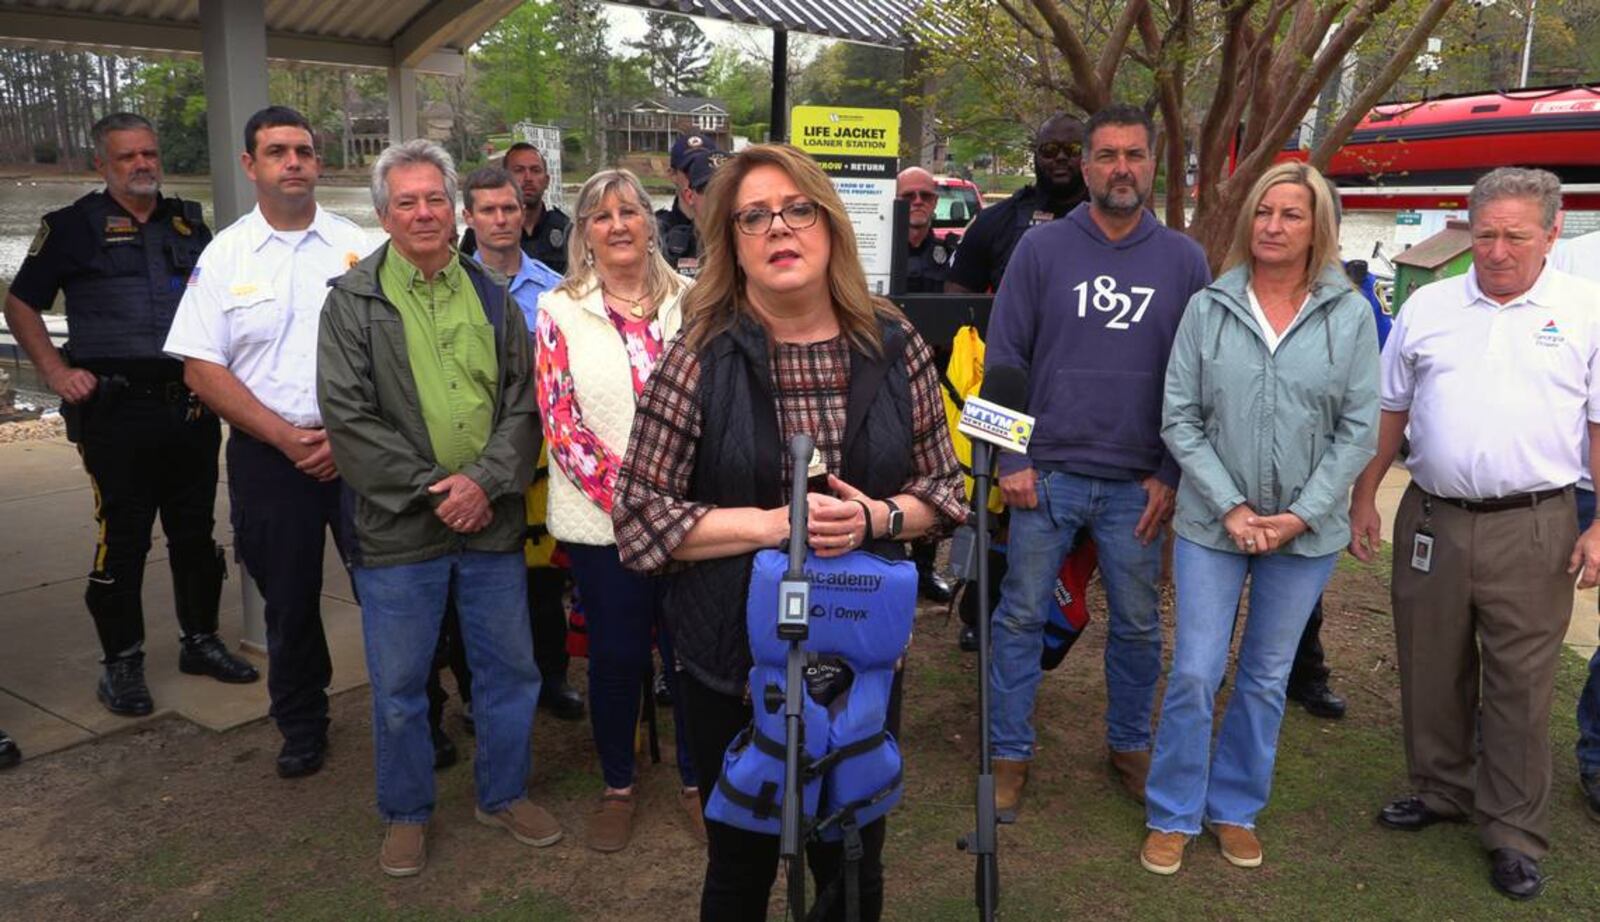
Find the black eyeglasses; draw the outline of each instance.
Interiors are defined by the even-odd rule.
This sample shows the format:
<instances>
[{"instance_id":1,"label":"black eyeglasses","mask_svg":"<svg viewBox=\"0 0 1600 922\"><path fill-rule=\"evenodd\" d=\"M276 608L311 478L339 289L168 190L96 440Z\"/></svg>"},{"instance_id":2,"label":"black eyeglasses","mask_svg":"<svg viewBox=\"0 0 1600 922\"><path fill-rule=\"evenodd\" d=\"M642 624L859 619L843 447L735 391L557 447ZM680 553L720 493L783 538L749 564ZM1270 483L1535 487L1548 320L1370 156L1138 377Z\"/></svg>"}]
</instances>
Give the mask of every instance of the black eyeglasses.
<instances>
[{"instance_id":1,"label":"black eyeglasses","mask_svg":"<svg viewBox=\"0 0 1600 922\"><path fill-rule=\"evenodd\" d=\"M1053 141L1040 144L1035 148L1038 155L1047 159L1054 159L1064 154L1070 158L1080 158L1083 151L1082 143L1062 143Z\"/></svg>"},{"instance_id":2,"label":"black eyeglasses","mask_svg":"<svg viewBox=\"0 0 1600 922\"><path fill-rule=\"evenodd\" d=\"M937 192L924 190L910 190L899 195L900 198L909 202L921 200L922 201L937 202L939 197Z\"/></svg>"},{"instance_id":3,"label":"black eyeglasses","mask_svg":"<svg viewBox=\"0 0 1600 922\"><path fill-rule=\"evenodd\" d=\"M747 235L759 235L769 232L775 218L781 215L784 225L791 231L803 230L816 224L821 209L814 203L807 201L796 201L783 206L778 212L762 207L752 207L735 212L733 216L735 224L739 231Z\"/></svg>"}]
</instances>

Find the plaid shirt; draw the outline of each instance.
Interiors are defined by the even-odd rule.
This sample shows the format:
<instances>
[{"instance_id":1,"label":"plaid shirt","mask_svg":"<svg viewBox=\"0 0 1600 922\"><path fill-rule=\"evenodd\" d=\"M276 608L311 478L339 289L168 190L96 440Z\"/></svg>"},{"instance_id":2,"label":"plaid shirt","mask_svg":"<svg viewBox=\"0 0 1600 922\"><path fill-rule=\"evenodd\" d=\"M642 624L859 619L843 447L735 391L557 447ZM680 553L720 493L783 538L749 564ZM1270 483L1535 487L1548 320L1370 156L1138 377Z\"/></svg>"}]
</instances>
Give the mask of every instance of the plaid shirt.
<instances>
[{"instance_id":1,"label":"plaid shirt","mask_svg":"<svg viewBox=\"0 0 1600 922\"><path fill-rule=\"evenodd\" d=\"M627 455L617 481L613 516L620 558L635 570L658 570L669 562L673 551L711 506L687 500L701 431L699 355L679 337L669 346L641 398ZM794 433L812 434L830 473L841 472L851 356L844 335L823 342L807 344L776 343L771 366L779 413L779 434L785 445ZM950 439L931 350L910 325L901 321L907 332L905 351L912 402L914 475L899 490L926 502L936 515L932 535L964 520L966 513L962 482ZM782 485L786 504L793 462L783 451Z\"/></svg>"}]
</instances>

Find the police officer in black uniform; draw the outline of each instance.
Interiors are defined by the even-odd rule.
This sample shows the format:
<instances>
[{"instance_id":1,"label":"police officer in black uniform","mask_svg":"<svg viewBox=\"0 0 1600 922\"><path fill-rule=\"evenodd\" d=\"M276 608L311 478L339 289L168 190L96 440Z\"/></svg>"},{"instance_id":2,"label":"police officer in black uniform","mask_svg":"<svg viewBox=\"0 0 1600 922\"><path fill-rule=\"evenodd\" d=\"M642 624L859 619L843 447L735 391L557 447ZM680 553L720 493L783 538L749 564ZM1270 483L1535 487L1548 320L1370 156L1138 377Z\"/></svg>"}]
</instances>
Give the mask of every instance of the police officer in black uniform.
<instances>
[{"instance_id":1,"label":"police officer in black uniform","mask_svg":"<svg viewBox=\"0 0 1600 922\"><path fill-rule=\"evenodd\" d=\"M696 224L700 205L706 188L718 166L725 160L727 155L710 147L700 147L693 150L684 158L682 171L683 183L674 204L674 212L686 220L679 221L671 217L663 218L659 211L657 217L662 244L663 257L673 269L682 275L692 278L698 275L700 267L701 243Z\"/></svg>"},{"instance_id":2,"label":"police officer in black uniform","mask_svg":"<svg viewBox=\"0 0 1600 922\"><path fill-rule=\"evenodd\" d=\"M500 163L519 183L524 205L524 219L521 243L524 252L562 275L566 274L568 259L567 241L571 230L571 220L561 209L546 205L544 198L551 180L544 156L534 145L524 142L512 144ZM476 249L475 233L469 227L460 241L460 252L471 255Z\"/></svg>"},{"instance_id":3,"label":"police officer in black uniform","mask_svg":"<svg viewBox=\"0 0 1600 922\"><path fill-rule=\"evenodd\" d=\"M1082 173L1083 125L1078 119L1059 113L1046 120L1037 131L1034 148L1035 185L1025 186L1001 203L982 209L964 234L956 250L947 277L945 291L978 293L997 289L1010 255L1023 233L1031 227L1064 216L1088 197Z\"/></svg>"},{"instance_id":4,"label":"police officer in black uniform","mask_svg":"<svg viewBox=\"0 0 1600 922\"><path fill-rule=\"evenodd\" d=\"M94 124L95 163L107 186L45 217L6 300L5 316L39 374L62 399L69 438L77 443L96 495L99 536L85 597L102 645L105 669L96 694L112 714L143 715L154 709L143 672L142 579L154 521L159 514L168 545L175 608L182 635L179 670L232 683L256 682L258 671L229 652L216 634L225 558L212 537L220 439L220 422L183 384L183 365L161 351L173 316L200 252L211 239L197 203L161 196L158 139L149 121L138 115L117 112ZM69 334L67 354L55 350L39 314L53 305L58 291L64 291Z\"/></svg>"},{"instance_id":5,"label":"police officer in black uniform","mask_svg":"<svg viewBox=\"0 0 1600 922\"><path fill-rule=\"evenodd\" d=\"M681 137L674 142L669 151L669 176L675 187L675 198L670 208L657 210L655 214L662 239L666 240L670 231L677 226L692 228L693 218L683 210L682 203L687 194L688 180L684 168L690 153L703 149L714 149L714 140L706 134L695 132Z\"/></svg>"},{"instance_id":6,"label":"police officer in black uniform","mask_svg":"<svg viewBox=\"0 0 1600 922\"><path fill-rule=\"evenodd\" d=\"M942 236L935 231L934 222L939 195L937 184L932 174L920 167L912 166L898 174L896 195L908 204L908 230L907 293L943 293L955 242L948 235Z\"/></svg>"}]
</instances>

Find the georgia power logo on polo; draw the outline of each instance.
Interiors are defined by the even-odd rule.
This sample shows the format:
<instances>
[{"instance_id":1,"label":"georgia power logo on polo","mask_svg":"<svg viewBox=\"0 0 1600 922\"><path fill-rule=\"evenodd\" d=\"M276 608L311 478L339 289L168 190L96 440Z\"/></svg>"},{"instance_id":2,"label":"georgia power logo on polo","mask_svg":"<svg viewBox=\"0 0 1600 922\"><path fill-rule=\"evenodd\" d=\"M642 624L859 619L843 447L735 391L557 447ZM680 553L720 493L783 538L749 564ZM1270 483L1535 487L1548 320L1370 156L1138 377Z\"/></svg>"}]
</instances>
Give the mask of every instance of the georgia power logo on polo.
<instances>
[{"instance_id":1,"label":"georgia power logo on polo","mask_svg":"<svg viewBox=\"0 0 1600 922\"><path fill-rule=\"evenodd\" d=\"M1537 344L1544 347L1557 347L1565 343L1565 337L1561 332L1553 318L1543 326L1537 335L1536 340Z\"/></svg>"}]
</instances>

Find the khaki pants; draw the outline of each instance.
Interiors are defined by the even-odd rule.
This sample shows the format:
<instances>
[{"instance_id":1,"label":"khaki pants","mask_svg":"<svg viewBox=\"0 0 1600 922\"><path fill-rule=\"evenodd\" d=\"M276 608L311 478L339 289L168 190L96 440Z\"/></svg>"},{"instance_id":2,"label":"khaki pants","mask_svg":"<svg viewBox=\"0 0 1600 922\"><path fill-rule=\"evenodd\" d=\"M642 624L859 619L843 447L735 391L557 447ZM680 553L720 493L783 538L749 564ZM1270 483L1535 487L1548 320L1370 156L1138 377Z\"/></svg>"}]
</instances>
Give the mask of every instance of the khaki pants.
<instances>
[{"instance_id":1,"label":"khaki pants","mask_svg":"<svg viewBox=\"0 0 1600 922\"><path fill-rule=\"evenodd\" d=\"M1411 783L1430 809L1449 816L1473 816L1486 849L1513 848L1539 859L1549 851L1547 811L1552 770L1549 742L1549 720L1554 672L1571 609L1575 578L1565 572L1577 536L1574 500L1570 494L1527 508L1477 514L1435 499L1427 519L1435 540L1431 570L1424 574L1411 567L1414 536L1424 520L1424 493L1413 484L1403 496L1395 521L1392 593L1401 683L1405 747Z\"/></svg>"}]
</instances>

